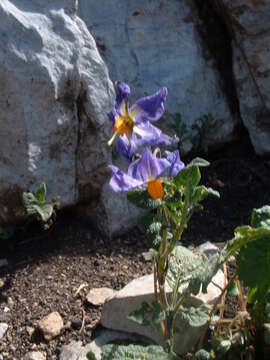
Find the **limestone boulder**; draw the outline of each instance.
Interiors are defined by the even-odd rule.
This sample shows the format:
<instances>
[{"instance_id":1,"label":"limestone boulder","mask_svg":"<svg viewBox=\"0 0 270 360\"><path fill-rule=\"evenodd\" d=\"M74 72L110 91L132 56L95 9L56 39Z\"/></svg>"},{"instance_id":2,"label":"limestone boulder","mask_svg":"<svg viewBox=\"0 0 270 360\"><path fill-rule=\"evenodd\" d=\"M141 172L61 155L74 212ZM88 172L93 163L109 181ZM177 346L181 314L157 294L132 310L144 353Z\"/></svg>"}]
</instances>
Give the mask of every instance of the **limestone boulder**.
<instances>
[{"instance_id":1,"label":"limestone boulder","mask_svg":"<svg viewBox=\"0 0 270 360\"><path fill-rule=\"evenodd\" d=\"M83 21L77 15L77 0L52 1L4 0L0 3L0 170L0 201L1 205L0 224L15 221L22 216L21 195L26 189L34 192L42 181L46 181L49 201L52 197L60 196L62 207L79 204L86 204L92 209L91 216L103 232L109 235L121 228L122 224L115 220L115 208L104 194L103 187L108 177L107 166L111 161L111 153L106 145L111 133L111 127L106 114L111 110L115 94L106 66L99 53L94 40ZM122 202L123 213L129 214L125 207L126 202Z\"/></svg>"},{"instance_id":2,"label":"limestone boulder","mask_svg":"<svg viewBox=\"0 0 270 360\"><path fill-rule=\"evenodd\" d=\"M251 1L245 0L218 0L217 4L219 12L226 22L228 30L232 35L233 39L233 58L234 74L241 114L244 124L248 130L252 143L257 154L262 155L270 155L270 58L270 0Z\"/></svg>"},{"instance_id":3,"label":"limestone boulder","mask_svg":"<svg viewBox=\"0 0 270 360\"><path fill-rule=\"evenodd\" d=\"M190 140L195 135L191 125L203 126L198 119L204 115L211 114L213 118L203 125L207 127L201 140L205 147L221 144L231 140L238 120L237 116L231 112L227 99L223 91L222 82L215 61L203 43L197 27L199 20L195 1L179 0L166 1L162 0L151 1L137 0L106 0L106 6L101 6L99 1L92 0L79 0L79 15L84 21L96 40L98 48L109 69L111 80L121 80L129 83L133 92L132 96L134 100L142 96L151 94L165 85L168 89L168 97L166 101L166 114L160 124L166 131L173 132L172 127L174 123L173 118L177 112L182 114L182 123L178 128L180 139L186 138L183 144L184 151L190 151L195 143ZM185 123L187 131L181 132Z\"/></svg>"}]
</instances>

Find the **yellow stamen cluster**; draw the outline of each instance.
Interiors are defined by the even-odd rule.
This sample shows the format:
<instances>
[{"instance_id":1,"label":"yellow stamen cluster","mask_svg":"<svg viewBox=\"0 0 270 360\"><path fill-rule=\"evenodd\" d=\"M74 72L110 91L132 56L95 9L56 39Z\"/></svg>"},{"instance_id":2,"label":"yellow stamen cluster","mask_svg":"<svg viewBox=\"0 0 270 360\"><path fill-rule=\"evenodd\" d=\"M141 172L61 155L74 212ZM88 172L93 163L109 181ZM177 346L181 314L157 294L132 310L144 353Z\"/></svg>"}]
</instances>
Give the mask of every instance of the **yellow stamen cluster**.
<instances>
[{"instance_id":1,"label":"yellow stamen cluster","mask_svg":"<svg viewBox=\"0 0 270 360\"><path fill-rule=\"evenodd\" d=\"M114 128L113 126L114 134L108 143L109 146L111 146L116 136L122 136L126 133L129 138L131 136L133 129L135 125L133 118L136 114L138 111L138 109L133 110L135 111L129 112L128 105L124 100L121 105L120 113L122 114L115 119Z\"/></svg>"}]
</instances>

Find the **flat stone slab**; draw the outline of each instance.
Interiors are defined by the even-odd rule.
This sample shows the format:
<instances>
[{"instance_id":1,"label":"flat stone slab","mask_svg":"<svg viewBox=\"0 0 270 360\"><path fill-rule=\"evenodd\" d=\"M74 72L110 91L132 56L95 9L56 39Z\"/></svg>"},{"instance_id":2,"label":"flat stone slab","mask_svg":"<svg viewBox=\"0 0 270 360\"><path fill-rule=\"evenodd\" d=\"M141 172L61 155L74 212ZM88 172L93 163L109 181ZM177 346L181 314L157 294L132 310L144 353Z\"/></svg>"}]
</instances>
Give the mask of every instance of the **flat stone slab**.
<instances>
[{"instance_id":1,"label":"flat stone slab","mask_svg":"<svg viewBox=\"0 0 270 360\"><path fill-rule=\"evenodd\" d=\"M116 331L104 329L99 336L90 343L85 346L82 346L82 341L77 341L79 342L74 341L69 344L62 347L60 355L59 360L86 360L86 356L91 350L95 355L97 360L101 360L101 348L105 345L111 342L122 341L127 340L131 342L137 342L139 341L143 343L147 343L148 341L146 338L133 334Z\"/></svg>"},{"instance_id":2,"label":"flat stone slab","mask_svg":"<svg viewBox=\"0 0 270 360\"><path fill-rule=\"evenodd\" d=\"M132 281L122 289L104 305L102 312L101 323L104 327L116 330L139 334L149 338L156 343L161 343L162 339L160 331L149 326L145 327L127 319L128 315L133 311L140 308L142 303L145 302L151 303L155 300L154 296L153 275L151 274L139 278ZM202 331L203 327L197 328L192 328L180 321L179 321L177 325L181 332L175 335L175 351L180 354L185 353L193 347L199 339ZM200 293L196 296L189 296L188 304L195 307L204 304L213 304L221 294L221 290L224 285L224 274L220 269L208 287L206 294ZM167 284L166 290L168 293L172 291Z\"/></svg>"}]
</instances>

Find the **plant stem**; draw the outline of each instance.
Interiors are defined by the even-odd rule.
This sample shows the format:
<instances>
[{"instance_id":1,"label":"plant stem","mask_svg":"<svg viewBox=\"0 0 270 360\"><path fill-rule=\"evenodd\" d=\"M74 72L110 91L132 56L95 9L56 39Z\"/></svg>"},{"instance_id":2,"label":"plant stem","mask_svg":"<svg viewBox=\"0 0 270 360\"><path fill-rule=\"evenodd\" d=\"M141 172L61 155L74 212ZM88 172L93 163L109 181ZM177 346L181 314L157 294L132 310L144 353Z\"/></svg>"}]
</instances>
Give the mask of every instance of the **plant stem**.
<instances>
[{"instance_id":1,"label":"plant stem","mask_svg":"<svg viewBox=\"0 0 270 360\"><path fill-rule=\"evenodd\" d=\"M207 330L212 317L215 312L218 305L222 297L226 292L230 286L237 277L237 274L233 274L235 275L228 281L226 285L223 289L221 293L218 298L214 304L209 316L210 318L210 319L206 325L202 334L199 342L198 349L201 349L203 344L203 343L206 333Z\"/></svg>"}]
</instances>

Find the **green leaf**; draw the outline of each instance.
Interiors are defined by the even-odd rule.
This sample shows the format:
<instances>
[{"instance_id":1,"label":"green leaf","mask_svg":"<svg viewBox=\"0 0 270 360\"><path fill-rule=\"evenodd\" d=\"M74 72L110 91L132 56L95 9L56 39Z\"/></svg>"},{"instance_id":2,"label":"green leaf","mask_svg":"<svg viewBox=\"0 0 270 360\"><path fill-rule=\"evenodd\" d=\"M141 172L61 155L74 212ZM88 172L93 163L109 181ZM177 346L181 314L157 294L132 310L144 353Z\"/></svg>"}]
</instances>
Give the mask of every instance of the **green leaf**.
<instances>
[{"instance_id":1,"label":"green leaf","mask_svg":"<svg viewBox=\"0 0 270 360\"><path fill-rule=\"evenodd\" d=\"M264 324L264 329L265 327L264 334L264 340L267 345L270 345L270 325L269 323L265 323L267 324Z\"/></svg>"},{"instance_id":2,"label":"green leaf","mask_svg":"<svg viewBox=\"0 0 270 360\"><path fill-rule=\"evenodd\" d=\"M237 268L237 272L239 277L243 282L245 286L252 288L262 289L266 289L266 290L270 288L270 237L269 230L266 234L264 228L258 228L254 231L261 233L261 237L256 238L254 241L250 242L245 246L241 247L239 254L236 259Z\"/></svg>"},{"instance_id":3,"label":"green leaf","mask_svg":"<svg viewBox=\"0 0 270 360\"><path fill-rule=\"evenodd\" d=\"M144 302L143 302L140 309L137 309L130 313L127 318L130 320L135 322L143 326L148 326L150 325L150 321L147 318L148 315L151 314L151 307L148 303Z\"/></svg>"},{"instance_id":4,"label":"green leaf","mask_svg":"<svg viewBox=\"0 0 270 360\"><path fill-rule=\"evenodd\" d=\"M259 227L264 227L270 229L270 206L268 205L258 209L253 209L251 217L251 226L254 227L258 228Z\"/></svg>"},{"instance_id":5,"label":"green leaf","mask_svg":"<svg viewBox=\"0 0 270 360\"><path fill-rule=\"evenodd\" d=\"M179 360L179 357L175 355L166 353L162 347L154 345L149 346L135 345L127 345L129 346L113 344L109 344L102 347L102 360Z\"/></svg>"},{"instance_id":6,"label":"green leaf","mask_svg":"<svg viewBox=\"0 0 270 360\"><path fill-rule=\"evenodd\" d=\"M161 322L165 320L166 316L165 312L161 306L157 301L153 301L155 302L152 302L152 323L159 326Z\"/></svg>"},{"instance_id":7,"label":"green leaf","mask_svg":"<svg viewBox=\"0 0 270 360\"><path fill-rule=\"evenodd\" d=\"M201 263L196 269L192 275L189 284L188 288L192 294L197 295L200 291L200 290L202 286L202 291L203 293L207 293L207 288L211 281L218 271L221 265L224 261L224 257L223 253L219 254L215 254L204 260Z\"/></svg>"},{"instance_id":8,"label":"green leaf","mask_svg":"<svg viewBox=\"0 0 270 360\"><path fill-rule=\"evenodd\" d=\"M187 283L192 275L201 264L206 257L204 254L196 254L196 255L186 248L182 246L176 246L171 255L168 265L168 269L166 277L167 282L171 289L174 289L177 285L179 288L181 284Z\"/></svg>"},{"instance_id":9,"label":"green leaf","mask_svg":"<svg viewBox=\"0 0 270 360\"><path fill-rule=\"evenodd\" d=\"M199 167L207 167L211 164L209 162L204 159L198 157L194 159L193 159L189 165L195 165Z\"/></svg>"},{"instance_id":10,"label":"green leaf","mask_svg":"<svg viewBox=\"0 0 270 360\"><path fill-rule=\"evenodd\" d=\"M191 202L194 204L198 203L202 201L208 196L210 195L220 198L220 196L219 192L212 189L213 188L208 188L204 186L199 186L195 188L191 197Z\"/></svg>"},{"instance_id":11,"label":"green leaf","mask_svg":"<svg viewBox=\"0 0 270 360\"><path fill-rule=\"evenodd\" d=\"M211 354L207 351L203 349L200 350L195 353L195 360L210 360L211 358Z\"/></svg>"},{"instance_id":12,"label":"green leaf","mask_svg":"<svg viewBox=\"0 0 270 360\"><path fill-rule=\"evenodd\" d=\"M40 217L42 221L43 222L45 223L49 221L53 213L53 206L49 204L44 204L42 205L33 205L32 207L35 211Z\"/></svg>"},{"instance_id":13,"label":"green leaf","mask_svg":"<svg viewBox=\"0 0 270 360\"><path fill-rule=\"evenodd\" d=\"M187 187L194 187L198 185L200 181L201 177L199 167L196 165L188 165L175 176L174 181L174 182L177 186L178 187L182 186Z\"/></svg>"},{"instance_id":14,"label":"green leaf","mask_svg":"<svg viewBox=\"0 0 270 360\"><path fill-rule=\"evenodd\" d=\"M36 193L36 197L38 201L38 202L43 203L45 203L46 195L46 185L43 181L38 189Z\"/></svg>"},{"instance_id":15,"label":"green leaf","mask_svg":"<svg viewBox=\"0 0 270 360\"><path fill-rule=\"evenodd\" d=\"M229 351L231 347L231 342L232 341L221 338L213 338L211 342L215 350L219 355L223 355Z\"/></svg>"},{"instance_id":16,"label":"green leaf","mask_svg":"<svg viewBox=\"0 0 270 360\"><path fill-rule=\"evenodd\" d=\"M30 216L34 215L43 222L45 223L49 221L53 213L54 208L52 204L48 203L45 202L46 191L46 187L45 183L42 183L37 191L36 196L33 193L29 192L30 193L24 192L22 195L22 199L24 208L27 215Z\"/></svg>"},{"instance_id":17,"label":"green leaf","mask_svg":"<svg viewBox=\"0 0 270 360\"><path fill-rule=\"evenodd\" d=\"M239 295L239 290L237 285L236 282L233 282L228 289L227 293L228 293L229 296L236 297Z\"/></svg>"},{"instance_id":18,"label":"green leaf","mask_svg":"<svg viewBox=\"0 0 270 360\"><path fill-rule=\"evenodd\" d=\"M151 198L146 190L132 190L127 193L127 199L134 205L140 208L147 209L155 209L160 206L161 206L162 202L161 200L154 200Z\"/></svg>"},{"instance_id":19,"label":"green leaf","mask_svg":"<svg viewBox=\"0 0 270 360\"><path fill-rule=\"evenodd\" d=\"M153 246L156 248L159 244L161 240L160 231L161 233L162 224L158 221L156 216L151 213L142 217L139 221L139 226L146 234L151 243L152 244L149 246Z\"/></svg>"},{"instance_id":20,"label":"green leaf","mask_svg":"<svg viewBox=\"0 0 270 360\"><path fill-rule=\"evenodd\" d=\"M265 237L270 236L270 229L261 227L257 228L253 228L250 226L242 226L235 229L235 235L233 240L228 242L227 247L226 245L227 257L229 257L235 254L240 248L248 244L249 243L253 242Z\"/></svg>"},{"instance_id":21,"label":"green leaf","mask_svg":"<svg viewBox=\"0 0 270 360\"><path fill-rule=\"evenodd\" d=\"M210 307L204 304L200 306L195 308L195 307L188 307L181 306L179 307L179 311L178 313L179 317L187 323L192 327L200 327L204 325L210 320L210 316L209 315L211 310Z\"/></svg>"},{"instance_id":22,"label":"green leaf","mask_svg":"<svg viewBox=\"0 0 270 360\"><path fill-rule=\"evenodd\" d=\"M96 358L95 354L91 351L87 353L86 358L89 360L96 360Z\"/></svg>"}]
</instances>

